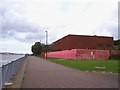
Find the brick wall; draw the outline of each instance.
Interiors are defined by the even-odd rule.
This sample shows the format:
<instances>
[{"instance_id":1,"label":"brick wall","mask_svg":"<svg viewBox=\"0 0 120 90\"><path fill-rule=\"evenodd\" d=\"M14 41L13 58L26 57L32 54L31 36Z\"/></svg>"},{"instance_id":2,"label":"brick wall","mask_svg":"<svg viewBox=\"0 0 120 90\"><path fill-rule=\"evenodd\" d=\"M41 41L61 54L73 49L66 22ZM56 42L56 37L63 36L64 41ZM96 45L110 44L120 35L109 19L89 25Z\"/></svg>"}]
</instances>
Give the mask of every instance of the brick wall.
<instances>
[{"instance_id":1,"label":"brick wall","mask_svg":"<svg viewBox=\"0 0 120 90\"><path fill-rule=\"evenodd\" d=\"M92 49L107 50L111 50L113 47L113 37L109 37L97 36L92 36L78 35L69 35L67 36L66 36L60 39L53 43L51 47L52 47L52 50L57 51L65 50L76 49Z\"/></svg>"}]
</instances>

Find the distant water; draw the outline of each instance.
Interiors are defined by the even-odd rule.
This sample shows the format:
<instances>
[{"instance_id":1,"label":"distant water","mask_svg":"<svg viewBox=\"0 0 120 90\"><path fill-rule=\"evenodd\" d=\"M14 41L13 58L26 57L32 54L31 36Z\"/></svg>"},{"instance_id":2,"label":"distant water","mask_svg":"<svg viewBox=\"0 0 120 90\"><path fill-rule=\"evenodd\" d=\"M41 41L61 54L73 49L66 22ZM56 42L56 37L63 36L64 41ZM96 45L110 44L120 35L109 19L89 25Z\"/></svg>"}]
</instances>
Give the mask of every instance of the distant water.
<instances>
[{"instance_id":1,"label":"distant water","mask_svg":"<svg viewBox=\"0 0 120 90\"><path fill-rule=\"evenodd\" d=\"M25 56L26 55L17 55L5 54L0 54L1 59L0 57L0 63L1 63L0 67L3 65L10 63L10 62L18 59Z\"/></svg>"}]
</instances>

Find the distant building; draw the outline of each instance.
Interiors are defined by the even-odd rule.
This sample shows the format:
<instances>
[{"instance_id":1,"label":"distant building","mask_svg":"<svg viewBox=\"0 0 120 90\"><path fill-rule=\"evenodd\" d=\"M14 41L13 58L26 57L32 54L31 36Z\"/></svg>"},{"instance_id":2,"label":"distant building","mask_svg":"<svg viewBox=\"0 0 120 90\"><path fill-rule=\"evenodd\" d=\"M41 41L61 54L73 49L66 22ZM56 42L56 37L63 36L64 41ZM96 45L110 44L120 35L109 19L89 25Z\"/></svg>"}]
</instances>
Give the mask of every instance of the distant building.
<instances>
[{"instance_id":1,"label":"distant building","mask_svg":"<svg viewBox=\"0 0 120 90\"><path fill-rule=\"evenodd\" d=\"M94 49L105 50L109 50L113 48L114 41L113 43L113 37L99 36L94 35L96 36L79 35L68 35L56 41L52 44L52 50L55 51L67 50L74 49Z\"/></svg>"}]
</instances>

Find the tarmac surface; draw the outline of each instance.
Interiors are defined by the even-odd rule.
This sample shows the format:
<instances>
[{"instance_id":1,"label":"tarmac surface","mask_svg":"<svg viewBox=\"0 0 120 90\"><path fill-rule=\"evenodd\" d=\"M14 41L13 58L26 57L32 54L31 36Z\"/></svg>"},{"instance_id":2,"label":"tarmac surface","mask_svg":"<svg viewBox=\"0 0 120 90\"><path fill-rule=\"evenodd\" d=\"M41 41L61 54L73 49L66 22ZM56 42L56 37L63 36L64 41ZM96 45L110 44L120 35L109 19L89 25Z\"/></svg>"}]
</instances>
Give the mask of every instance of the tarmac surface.
<instances>
[{"instance_id":1,"label":"tarmac surface","mask_svg":"<svg viewBox=\"0 0 120 90\"><path fill-rule=\"evenodd\" d=\"M114 73L110 73L94 72L85 72L78 70L66 67L66 66L61 65L51 62L47 60L42 59L32 56L28 56L27 59L26 72L25 70L24 78L22 82L21 88L118 88L118 74Z\"/></svg>"}]
</instances>

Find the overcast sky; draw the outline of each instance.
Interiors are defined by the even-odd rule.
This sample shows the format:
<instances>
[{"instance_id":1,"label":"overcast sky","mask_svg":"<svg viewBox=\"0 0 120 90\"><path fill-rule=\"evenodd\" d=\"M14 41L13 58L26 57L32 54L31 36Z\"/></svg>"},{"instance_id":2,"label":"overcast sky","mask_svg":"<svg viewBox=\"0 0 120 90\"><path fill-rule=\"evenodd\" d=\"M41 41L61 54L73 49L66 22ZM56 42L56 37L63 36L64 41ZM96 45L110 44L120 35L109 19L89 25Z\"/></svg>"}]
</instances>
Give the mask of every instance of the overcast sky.
<instances>
[{"instance_id":1,"label":"overcast sky","mask_svg":"<svg viewBox=\"0 0 120 90\"><path fill-rule=\"evenodd\" d=\"M120 0L8 0L0 0L0 34L2 38L0 40L1 44L0 45L0 52L5 52L26 53L31 53L31 45L35 43L33 42L40 41L40 39L42 43L45 43L45 35L46 35L45 31L48 31L48 42L49 44L69 34L88 35L108 36L112 36L115 38L113 39L118 39L118 1Z\"/></svg>"}]
</instances>

